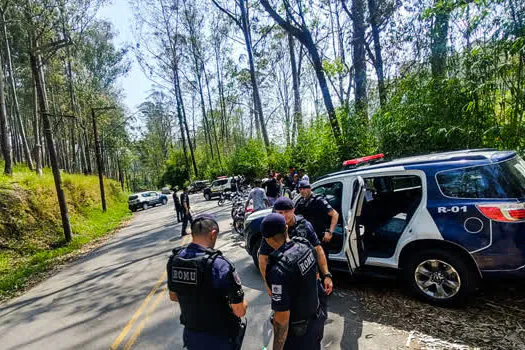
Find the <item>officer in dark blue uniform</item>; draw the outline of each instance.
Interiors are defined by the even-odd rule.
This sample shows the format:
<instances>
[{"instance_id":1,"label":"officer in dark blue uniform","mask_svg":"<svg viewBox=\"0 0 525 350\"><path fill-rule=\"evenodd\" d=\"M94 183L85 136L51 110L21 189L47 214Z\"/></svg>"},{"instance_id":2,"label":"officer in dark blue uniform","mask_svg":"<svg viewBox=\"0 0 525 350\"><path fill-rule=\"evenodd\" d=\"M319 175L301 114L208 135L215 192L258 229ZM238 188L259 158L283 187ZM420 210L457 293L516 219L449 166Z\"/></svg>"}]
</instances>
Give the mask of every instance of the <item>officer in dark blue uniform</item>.
<instances>
[{"instance_id":1,"label":"officer in dark blue uniform","mask_svg":"<svg viewBox=\"0 0 525 350\"><path fill-rule=\"evenodd\" d=\"M267 244L274 249L269 258L266 276L266 280L271 289L272 295L272 302L274 334L273 350L285 349L296 350L316 350L321 348L321 344L326 316L320 307L318 296L317 269L315 249L311 246L307 240L301 237L295 237L291 241L287 234L287 226L283 216L273 212L262 221L261 228L263 236Z\"/></svg>"},{"instance_id":2,"label":"officer in dark blue uniform","mask_svg":"<svg viewBox=\"0 0 525 350\"><path fill-rule=\"evenodd\" d=\"M309 181L304 180L300 181L298 186L301 196L301 198L295 203L295 215L301 215L311 223L321 242L325 255L328 260L328 250L327 245L331 240L339 219L339 214L328 202L325 198L312 192Z\"/></svg>"},{"instance_id":3,"label":"officer in dark blue uniform","mask_svg":"<svg viewBox=\"0 0 525 350\"><path fill-rule=\"evenodd\" d=\"M194 219L191 226L192 236L192 243L186 246L175 248L167 264L168 283L170 299L179 303L181 310L180 321L185 326L183 336L184 346L190 350L205 350L209 349L236 350L241 348L246 324L240 321L246 312L247 304L244 300L244 294L239 277L232 263L225 259L220 251L213 249L219 232L219 227L214 218L206 214L202 214Z\"/></svg>"},{"instance_id":4,"label":"officer in dark blue uniform","mask_svg":"<svg viewBox=\"0 0 525 350\"><path fill-rule=\"evenodd\" d=\"M326 310L327 295L331 294L333 287L332 274L329 272L327 260L320 242L311 224L301 216L295 215L295 211L293 201L285 196L278 198L273 207L274 212L278 213L284 217L288 228L288 235L290 238L297 237L302 237L308 240L310 244L314 247L317 254L318 267L321 274L321 278L319 288L319 296L321 304L326 314ZM261 273L264 278L268 261L268 256L273 252L273 248L268 245L265 240L262 240L259 252L259 266ZM267 286L268 294L271 294L269 290Z\"/></svg>"},{"instance_id":5,"label":"officer in dark blue uniform","mask_svg":"<svg viewBox=\"0 0 525 350\"><path fill-rule=\"evenodd\" d=\"M185 186L184 185L183 192L180 197L180 200L182 208L182 212L183 214L182 219L183 223L182 224L181 237L187 235L186 230L188 223L192 224L192 218L190 210L190 206L188 190L187 186Z\"/></svg>"}]
</instances>

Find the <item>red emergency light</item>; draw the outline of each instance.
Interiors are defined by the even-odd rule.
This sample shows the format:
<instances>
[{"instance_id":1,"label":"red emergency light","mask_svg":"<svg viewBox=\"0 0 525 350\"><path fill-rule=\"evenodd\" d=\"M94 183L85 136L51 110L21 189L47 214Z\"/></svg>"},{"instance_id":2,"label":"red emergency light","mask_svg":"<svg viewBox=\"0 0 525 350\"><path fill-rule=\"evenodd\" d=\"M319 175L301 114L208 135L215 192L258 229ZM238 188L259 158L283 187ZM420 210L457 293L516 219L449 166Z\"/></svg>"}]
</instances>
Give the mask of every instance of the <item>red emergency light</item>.
<instances>
[{"instance_id":1,"label":"red emergency light","mask_svg":"<svg viewBox=\"0 0 525 350\"><path fill-rule=\"evenodd\" d=\"M228 177L226 176L218 176L217 179L225 179Z\"/></svg>"},{"instance_id":2,"label":"red emergency light","mask_svg":"<svg viewBox=\"0 0 525 350\"><path fill-rule=\"evenodd\" d=\"M377 154L349 160L344 161L342 165L345 167L356 166L360 164L379 160L384 158L384 154L380 153L382 154Z\"/></svg>"}]
</instances>

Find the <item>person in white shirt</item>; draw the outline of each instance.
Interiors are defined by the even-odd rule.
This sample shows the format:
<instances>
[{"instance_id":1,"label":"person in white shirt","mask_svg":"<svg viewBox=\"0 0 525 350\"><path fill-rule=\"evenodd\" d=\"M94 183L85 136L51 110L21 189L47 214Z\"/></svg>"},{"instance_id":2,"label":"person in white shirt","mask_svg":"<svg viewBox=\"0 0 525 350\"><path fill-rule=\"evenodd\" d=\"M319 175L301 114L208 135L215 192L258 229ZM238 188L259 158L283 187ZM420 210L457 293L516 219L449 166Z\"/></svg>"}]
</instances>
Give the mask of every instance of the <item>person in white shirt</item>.
<instances>
[{"instance_id":1,"label":"person in white shirt","mask_svg":"<svg viewBox=\"0 0 525 350\"><path fill-rule=\"evenodd\" d=\"M254 211L262 210L268 208L270 205L269 201L265 192L262 188L258 187L254 187L249 193L248 197L245 204L245 211L251 199L253 201L253 205Z\"/></svg>"},{"instance_id":2,"label":"person in white shirt","mask_svg":"<svg viewBox=\"0 0 525 350\"><path fill-rule=\"evenodd\" d=\"M300 180L301 181L306 181L310 182L309 176L306 174L304 169L299 169L298 172Z\"/></svg>"}]
</instances>

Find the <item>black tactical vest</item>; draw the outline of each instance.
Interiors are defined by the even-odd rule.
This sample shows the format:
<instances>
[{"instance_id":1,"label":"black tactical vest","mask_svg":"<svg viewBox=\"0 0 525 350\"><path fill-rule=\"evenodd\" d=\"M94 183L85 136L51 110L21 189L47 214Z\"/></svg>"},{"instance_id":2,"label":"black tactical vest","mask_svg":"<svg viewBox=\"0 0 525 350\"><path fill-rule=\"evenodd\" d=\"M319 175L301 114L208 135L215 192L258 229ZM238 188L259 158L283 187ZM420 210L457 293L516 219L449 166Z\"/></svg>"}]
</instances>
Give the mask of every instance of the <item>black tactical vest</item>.
<instances>
[{"instance_id":1,"label":"black tactical vest","mask_svg":"<svg viewBox=\"0 0 525 350\"><path fill-rule=\"evenodd\" d=\"M271 271L273 265L277 265L283 269L289 281L291 297L290 318L291 324L298 321L307 320L313 317L316 313L319 305L317 283L317 257L314 249L306 238L296 236L291 239L295 244L285 251L281 252L277 250L270 254L267 269L267 281L269 271Z\"/></svg>"},{"instance_id":2,"label":"black tactical vest","mask_svg":"<svg viewBox=\"0 0 525 350\"><path fill-rule=\"evenodd\" d=\"M223 256L220 251L211 249L206 249L204 255L197 256L193 258L183 258L179 256L181 251L187 247L183 246L173 250L173 255L169 262L171 265L171 270L169 275L171 288L175 291L178 297L181 310L180 323L190 330L205 332L212 334L228 336L233 337L237 335L240 324L240 319L232 313L227 296L216 289L212 288L212 268L214 260L219 256Z\"/></svg>"},{"instance_id":3,"label":"black tactical vest","mask_svg":"<svg viewBox=\"0 0 525 350\"><path fill-rule=\"evenodd\" d=\"M297 215L295 219L295 223L293 227L289 232L289 234L290 238L297 237L301 237L307 239L307 234L308 230L306 224L306 220L303 216Z\"/></svg>"}]
</instances>

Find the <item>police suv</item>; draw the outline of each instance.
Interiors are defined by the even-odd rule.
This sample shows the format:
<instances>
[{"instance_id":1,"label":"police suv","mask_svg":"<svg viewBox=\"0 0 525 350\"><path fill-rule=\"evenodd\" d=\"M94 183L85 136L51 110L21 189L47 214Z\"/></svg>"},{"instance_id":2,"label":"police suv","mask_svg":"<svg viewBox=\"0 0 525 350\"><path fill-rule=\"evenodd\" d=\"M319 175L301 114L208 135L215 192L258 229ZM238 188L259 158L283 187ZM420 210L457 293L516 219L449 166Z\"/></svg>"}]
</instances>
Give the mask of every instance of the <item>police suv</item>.
<instances>
[{"instance_id":1,"label":"police suv","mask_svg":"<svg viewBox=\"0 0 525 350\"><path fill-rule=\"evenodd\" d=\"M364 269L391 268L402 272L411 290L425 300L444 305L459 302L471 293L482 278L525 275L525 163L515 152L482 149L449 152L412 157L374 164L382 155L371 156L345 162L344 165L354 167L321 177L312 186L313 192L324 196L340 214L339 226L329 245L329 259L333 268L349 270L352 274ZM246 249L256 259L260 238L258 224L269 210L251 214L245 224Z\"/></svg>"}]
</instances>

